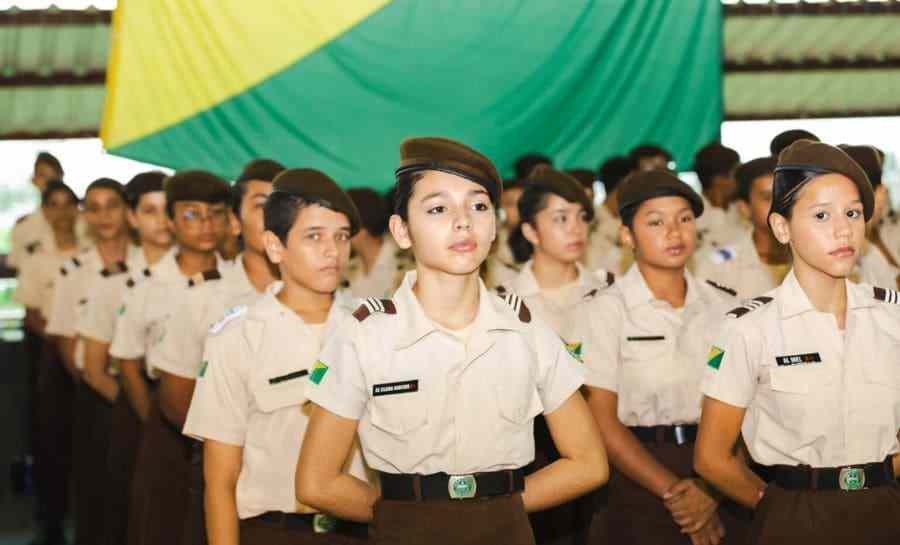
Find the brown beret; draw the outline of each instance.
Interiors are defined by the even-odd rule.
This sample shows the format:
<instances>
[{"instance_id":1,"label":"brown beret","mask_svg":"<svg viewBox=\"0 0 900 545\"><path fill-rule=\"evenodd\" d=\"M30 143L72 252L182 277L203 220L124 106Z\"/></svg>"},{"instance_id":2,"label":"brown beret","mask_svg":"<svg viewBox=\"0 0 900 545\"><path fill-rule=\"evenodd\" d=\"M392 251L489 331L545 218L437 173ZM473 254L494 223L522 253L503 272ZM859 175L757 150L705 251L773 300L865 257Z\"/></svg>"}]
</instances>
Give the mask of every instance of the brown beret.
<instances>
[{"instance_id":1,"label":"brown beret","mask_svg":"<svg viewBox=\"0 0 900 545\"><path fill-rule=\"evenodd\" d=\"M846 176L858 187L864 210L864 216L867 221L874 211L874 196L871 184L865 172L849 155L839 148L820 142L816 142L808 140L798 140L783 150L778 159L778 165L775 170L776 173L792 171L806 171L819 174L836 173ZM777 200L777 196L773 195L773 202Z\"/></svg>"},{"instance_id":2,"label":"brown beret","mask_svg":"<svg viewBox=\"0 0 900 545\"><path fill-rule=\"evenodd\" d=\"M206 171L196 170L190 170L177 173L167 179L164 186L167 206L170 210L174 203L181 201L196 201L210 203L229 203L231 196L229 187L225 181L217 176Z\"/></svg>"},{"instance_id":3,"label":"brown beret","mask_svg":"<svg viewBox=\"0 0 900 545\"><path fill-rule=\"evenodd\" d=\"M815 135L808 131L800 129L792 129L781 132L774 137L770 144L770 151L772 155L777 157L781 152L793 143L801 139L817 142L821 140Z\"/></svg>"},{"instance_id":4,"label":"brown beret","mask_svg":"<svg viewBox=\"0 0 900 545\"><path fill-rule=\"evenodd\" d=\"M273 181L273 192L281 192L291 194L312 202L319 201L328 208L346 215L350 223L351 229L351 235L355 235L359 230L361 222L359 212L352 200L329 176L317 170L311 169L287 169L277 175Z\"/></svg>"},{"instance_id":5,"label":"brown beret","mask_svg":"<svg viewBox=\"0 0 900 545\"><path fill-rule=\"evenodd\" d=\"M638 171L628 176L621 183L618 189L619 200L618 207L620 215L628 208L638 205L647 200L660 197L677 196L685 198L690 204L695 216L700 218L704 209L704 204L699 194L669 171L661 170L652 171Z\"/></svg>"},{"instance_id":6,"label":"brown beret","mask_svg":"<svg viewBox=\"0 0 900 545\"><path fill-rule=\"evenodd\" d=\"M533 186L542 187L570 202L581 204L587 213L590 221L594 216L594 208L581 183L569 174L559 171L546 164L539 164L533 168L526 181L526 191Z\"/></svg>"},{"instance_id":7,"label":"brown beret","mask_svg":"<svg viewBox=\"0 0 900 545\"><path fill-rule=\"evenodd\" d=\"M449 139L437 137L408 138L402 142L400 148L400 166L395 172L396 176L429 170L441 171L463 177L484 187L490 195L493 203L497 206L502 188L502 181L496 168L492 161L477 151L461 143Z\"/></svg>"},{"instance_id":8,"label":"brown beret","mask_svg":"<svg viewBox=\"0 0 900 545\"><path fill-rule=\"evenodd\" d=\"M884 152L874 146L862 145L856 146L843 144L838 146L841 149L851 157L864 171L873 187L882 183L883 165L885 157Z\"/></svg>"}]
</instances>

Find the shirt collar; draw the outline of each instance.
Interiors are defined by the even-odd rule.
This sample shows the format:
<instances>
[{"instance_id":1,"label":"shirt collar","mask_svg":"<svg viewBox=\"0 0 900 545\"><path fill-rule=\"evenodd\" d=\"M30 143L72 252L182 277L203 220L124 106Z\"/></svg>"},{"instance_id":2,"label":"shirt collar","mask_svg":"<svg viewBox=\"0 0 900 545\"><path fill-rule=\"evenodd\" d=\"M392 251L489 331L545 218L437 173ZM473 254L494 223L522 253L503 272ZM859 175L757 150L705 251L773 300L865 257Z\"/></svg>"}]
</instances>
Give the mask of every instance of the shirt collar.
<instances>
[{"instance_id":1,"label":"shirt collar","mask_svg":"<svg viewBox=\"0 0 900 545\"><path fill-rule=\"evenodd\" d=\"M777 288L775 297L779 308L779 312L782 319L790 318L810 311L819 312L813 305L797 279L793 268L791 268L781 285ZM870 307L874 305L874 299L865 287L854 284L844 279L845 287L847 294L847 310Z\"/></svg>"},{"instance_id":2,"label":"shirt collar","mask_svg":"<svg viewBox=\"0 0 900 545\"><path fill-rule=\"evenodd\" d=\"M541 290L533 271L533 260L529 260L523 266L521 270L512 282L512 290L515 294L524 298L540 294ZM592 274L585 270L581 263L576 263L578 274L575 283L580 286L587 288L593 288L600 284L599 279L594 279Z\"/></svg>"},{"instance_id":3,"label":"shirt collar","mask_svg":"<svg viewBox=\"0 0 900 545\"><path fill-rule=\"evenodd\" d=\"M652 303L657 300L647 285L645 280L638 267L635 262L621 279L614 284L620 286L624 296L626 305L629 309ZM697 281L690 272L685 269L684 276L686 283L686 294L684 303L684 307L688 307L700 299L700 290Z\"/></svg>"}]
</instances>

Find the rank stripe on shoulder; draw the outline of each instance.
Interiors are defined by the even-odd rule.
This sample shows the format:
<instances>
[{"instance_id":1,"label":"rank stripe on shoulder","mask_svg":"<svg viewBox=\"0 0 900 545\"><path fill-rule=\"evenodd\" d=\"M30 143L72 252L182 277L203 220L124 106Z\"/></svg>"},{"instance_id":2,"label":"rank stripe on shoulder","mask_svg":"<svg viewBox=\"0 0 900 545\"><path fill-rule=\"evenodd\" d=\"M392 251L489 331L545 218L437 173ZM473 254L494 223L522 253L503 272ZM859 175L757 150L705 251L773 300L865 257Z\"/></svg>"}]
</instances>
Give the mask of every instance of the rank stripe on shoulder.
<instances>
[{"instance_id":1,"label":"rank stripe on shoulder","mask_svg":"<svg viewBox=\"0 0 900 545\"><path fill-rule=\"evenodd\" d=\"M727 313L726 316L738 318L746 314L771 302L774 298L766 296L759 296L748 301L742 306L736 308Z\"/></svg>"},{"instance_id":2,"label":"rank stripe on shoulder","mask_svg":"<svg viewBox=\"0 0 900 545\"><path fill-rule=\"evenodd\" d=\"M529 323L531 320L531 315L530 311L520 296L519 296L513 292L507 292L504 294L498 294L504 302L512 308L522 323Z\"/></svg>"},{"instance_id":3,"label":"rank stripe on shoulder","mask_svg":"<svg viewBox=\"0 0 900 545\"><path fill-rule=\"evenodd\" d=\"M202 273L198 273L190 277L188 283L188 287L193 287L197 285L203 284L204 282L221 279L222 277L217 269L214 269L206 271Z\"/></svg>"},{"instance_id":4,"label":"rank stripe on shoulder","mask_svg":"<svg viewBox=\"0 0 900 545\"><path fill-rule=\"evenodd\" d=\"M874 299L891 304L900 304L900 292L890 289L878 287L873 287L874 295Z\"/></svg>"},{"instance_id":5,"label":"rank stripe on shoulder","mask_svg":"<svg viewBox=\"0 0 900 545\"><path fill-rule=\"evenodd\" d=\"M706 283L712 287L729 294L732 296L737 296L737 291L733 289L719 284L711 280L706 280Z\"/></svg>"},{"instance_id":6,"label":"rank stripe on shoulder","mask_svg":"<svg viewBox=\"0 0 900 545\"><path fill-rule=\"evenodd\" d=\"M615 282L615 275L611 272L607 271L606 276L606 280L607 286L612 286Z\"/></svg>"},{"instance_id":7,"label":"rank stripe on shoulder","mask_svg":"<svg viewBox=\"0 0 900 545\"><path fill-rule=\"evenodd\" d=\"M396 308L392 300L388 299L381 299L374 297L369 297L353 312L353 316L359 321L361 322L374 313L381 313L391 315L396 314Z\"/></svg>"}]
</instances>

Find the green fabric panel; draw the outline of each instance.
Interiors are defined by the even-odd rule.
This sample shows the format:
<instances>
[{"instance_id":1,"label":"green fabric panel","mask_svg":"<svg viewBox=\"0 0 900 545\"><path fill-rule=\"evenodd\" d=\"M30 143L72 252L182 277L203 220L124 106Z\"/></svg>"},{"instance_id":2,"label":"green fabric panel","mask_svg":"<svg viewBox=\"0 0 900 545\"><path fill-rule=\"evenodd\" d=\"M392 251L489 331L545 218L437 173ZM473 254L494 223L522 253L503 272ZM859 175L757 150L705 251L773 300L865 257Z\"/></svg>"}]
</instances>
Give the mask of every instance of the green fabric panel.
<instances>
[{"instance_id":1,"label":"green fabric panel","mask_svg":"<svg viewBox=\"0 0 900 545\"><path fill-rule=\"evenodd\" d=\"M688 168L695 150L717 136L722 115L721 80L722 5L706 0L613 0L586 2L493 2L396 0L323 48L244 93L172 127L111 152L176 168L201 167L233 178L250 157L272 157L292 166L308 166L324 170L345 186L368 185L385 190L392 183L401 139L415 135L440 135L460 139L489 155L505 175L510 175L514 159L525 152L539 151L553 156L558 166L595 168L603 159L644 142L659 143L673 151L681 169Z\"/></svg>"}]
</instances>

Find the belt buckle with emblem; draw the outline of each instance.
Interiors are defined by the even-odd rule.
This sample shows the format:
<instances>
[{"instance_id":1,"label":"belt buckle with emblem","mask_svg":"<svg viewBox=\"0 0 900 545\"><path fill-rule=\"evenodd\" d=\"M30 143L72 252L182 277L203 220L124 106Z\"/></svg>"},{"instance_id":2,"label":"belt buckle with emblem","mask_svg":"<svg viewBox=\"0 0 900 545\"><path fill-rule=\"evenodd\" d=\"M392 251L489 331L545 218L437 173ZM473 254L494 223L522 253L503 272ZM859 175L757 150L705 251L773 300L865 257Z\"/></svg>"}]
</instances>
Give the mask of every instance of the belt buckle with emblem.
<instances>
[{"instance_id":1,"label":"belt buckle with emblem","mask_svg":"<svg viewBox=\"0 0 900 545\"><path fill-rule=\"evenodd\" d=\"M448 491L451 499L469 499L474 498L476 494L477 484L474 475L470 474L466 475L451 475L448 480Z\"/></svg>"},{"instance_id":2,"label":"belt buckle with emblem","mask_svg":"<svg viewBox=\"0 0 900 545\"><path fill-rule=\"evenodd\" d=\"M846 467L840 469L839 476L839 485L842 490L847 491L855 491L865 489L866 479L864 468Z\"/></svg>"},{"instance_id":3,"label":"belt buckle with emblem","mask_svg":"<svg viewBox=\"0 0 900 545\"><path fill-rule=\"evenodd\" d=\"M337 519L322 513L317 513L313 515L313 529L314 533L329 533L335 531L337 527Z\"/></svg>"}]
</instances>

